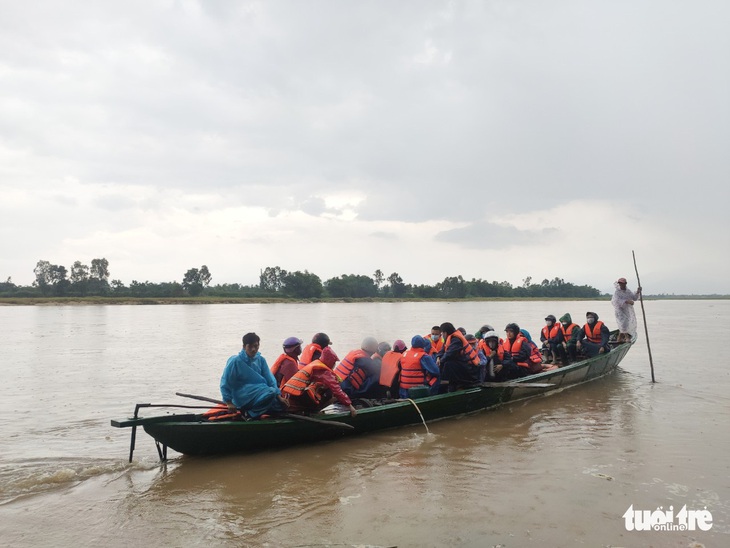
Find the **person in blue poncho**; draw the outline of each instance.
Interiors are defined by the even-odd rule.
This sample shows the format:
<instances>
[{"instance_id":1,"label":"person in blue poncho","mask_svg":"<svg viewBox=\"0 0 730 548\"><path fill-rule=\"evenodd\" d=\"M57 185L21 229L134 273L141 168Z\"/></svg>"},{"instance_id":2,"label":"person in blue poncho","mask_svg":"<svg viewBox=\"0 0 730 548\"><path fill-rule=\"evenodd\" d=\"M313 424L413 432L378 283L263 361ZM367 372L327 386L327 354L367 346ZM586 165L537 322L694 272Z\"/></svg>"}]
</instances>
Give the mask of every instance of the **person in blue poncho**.
<instances>
[{"instance_id":1,"label":"person in blue poncho","mask_svg":"<svg viewBox=\"0 0 730 548\"><path fill-rule=\"evenodd\" d=\"M242 337L243 348L240 353L229 358L221 378L220 385L222 398L232 412L239 409L253 419L261 417L261 415L281 413L286 410L286 400L282 397L276 381L265 359L258 351L260 344L260 337L254 333L247 333Z\"/></svg>"}]
</instances>

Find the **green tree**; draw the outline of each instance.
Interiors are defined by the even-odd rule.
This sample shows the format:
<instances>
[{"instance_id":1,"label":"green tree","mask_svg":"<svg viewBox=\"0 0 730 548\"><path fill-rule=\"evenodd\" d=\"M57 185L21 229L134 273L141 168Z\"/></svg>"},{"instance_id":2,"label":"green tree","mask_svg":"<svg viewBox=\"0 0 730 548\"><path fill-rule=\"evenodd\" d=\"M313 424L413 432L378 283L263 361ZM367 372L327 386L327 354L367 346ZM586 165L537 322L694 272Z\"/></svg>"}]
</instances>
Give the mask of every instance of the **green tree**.
<instances>
[{"instance_id":1,"label":"green tree","mask_svg":"<svg viewBox=\"0 0 730 548\"><path fill-rule=\"evenodd\" d=\"M107 281L110 275L108 268L109 264L106 258L98 259L98 258L91 261L90 278L102 281Z\"/></svg>"},{"instance_id":2,"label":"green tree","mask_svg":"<svg viewBox=\"0 0 730 548\"><path fill-rule=\"evenodd\" d=\"M388 277L388 281L391 293L393 297L399 298L404 296L406 291L406 286L403 282L402 278L399 274L394 272Z\"/></svg>"},{"instance_id":3,"label":"green tree","mask_svg":"<svg viewBox=\"0 0 730 548\"><path fill-rule=\"evenodd\" d=\"M34 269L35 280L34 280L32 285L39 288L39 289L43 295L47 295L50 291L53 282L51 273L52 269L52 266L50 262L45 260L39 260Z\"/></svg>"},{"instance_id":4,"label":"green tree","mask_svg":"<svg viewBox=\"0 0 730 548\"><path fill-rule=\"evenodd\" d=\"M204 287L207 287L211 280L211 276L207 266L203 265L200 269L194 268L189 269L185 274L182 283L182 289L191 296L199 296L203 291Z\"/></svg>"},{"instance_id":5,"label":"green tree","mask_svg":"<svg viewBox=\"0 0 730 548\"><path fill-rule=\"evenodd\" d=\"M51 283L53 287L53 293L57 296L64 296L67 294L70 283L67 277L67 269L61 265L51 265L51 269L50 273L51 279Z\"/></svg>"},{"instance_id":6,"label":"green tree","mask_svg":"<svg viewBox=\"0 0 730 548\"><path fill-rule=\"evenodd\" d=\"M466 283L461 275L454 277L446 277L438 286L443 296L447 298L462 298L466 297Z\"/></svg>"},{"instance_id":7,"label":"green tree","mask_svg":"<svg viewBox=\"0 0 730 548\"><path fill-rule=\"evenodd\" d=\"M374 273L374 274L373 278L377 289L380 290L385 280L385 278L383 272L379 269L377 269Z\"/></svg>"},{"instance_id":8,"label":"green tree","mask_svg":"<svg viewBox=\"0 0 730 548\"><path fill-rule=\"evenodd\" d=\"M375 283L373 279L367 276L361 275L343 275L339 277L330 279L325 282L325 287L329 295L336 298L367 298L377 296L378 291Z\"/></svg>"},{"instance_id":9,"label":"green tree","mask_svg":"<svg viewBox=\"0 0 730 548\"><path fill-rule=\"evenodd\" d=\"M71 269L70 280L72 284L79 284L85 282L89 279L89 267L83 264L78 260L73 263L73 265Z\"/></svg>"},{"instance_id":10,"label":"green tree","mask_svg":"<svg viewBox=\"0 0 730 548\"><path fill-rule=\"evenodd\" d=\"M284 278L287 274L287 272L278 266L273 267L267 267L260 273L260 289L267 291L277 292L282 288Z\"/></svg>"},{"instance_id":11,"label":"green tree","mask_svg":"<svg viewBox=\"0 0 730 548\"><path fill-rule=\"evenodd\" d=\"M304 272L298 271L291 273L287 273L283 278L281 291L286 295L297 298L320 298L323 292L323 287L320 277L305 270Z\"/></svg>"}]
</instances>

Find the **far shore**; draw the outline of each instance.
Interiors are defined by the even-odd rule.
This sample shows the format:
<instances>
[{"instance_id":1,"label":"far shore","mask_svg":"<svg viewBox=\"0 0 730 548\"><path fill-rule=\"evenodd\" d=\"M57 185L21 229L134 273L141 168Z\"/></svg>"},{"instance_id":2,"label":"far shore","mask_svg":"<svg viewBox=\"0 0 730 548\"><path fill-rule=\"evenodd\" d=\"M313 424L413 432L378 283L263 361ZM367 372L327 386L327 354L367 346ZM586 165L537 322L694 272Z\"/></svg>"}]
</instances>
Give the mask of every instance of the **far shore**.
<instances>
[{"instance_id":1,"label":"far shore","mask_svg":"<svg viewBox=\"0 0 730 548\"><path fill-rule=\"evenodd\" d=\"M240 304L315 303L420 302L488 302L529 301L584 301L609 300L610 296L604 295L597 298L574 298L568 297L544 298L498 298L432 299L406 298L331 298L309 299L279 298L245 297L170 297L166 298L154 297L145 298L139 297L0 297L0 306L66 306L89 305L163 305L194 304L198 305L217 304ZM730 295L700 295L666 296L645 296L644 300L730 300Z\"/></svg>"}]
</instances>

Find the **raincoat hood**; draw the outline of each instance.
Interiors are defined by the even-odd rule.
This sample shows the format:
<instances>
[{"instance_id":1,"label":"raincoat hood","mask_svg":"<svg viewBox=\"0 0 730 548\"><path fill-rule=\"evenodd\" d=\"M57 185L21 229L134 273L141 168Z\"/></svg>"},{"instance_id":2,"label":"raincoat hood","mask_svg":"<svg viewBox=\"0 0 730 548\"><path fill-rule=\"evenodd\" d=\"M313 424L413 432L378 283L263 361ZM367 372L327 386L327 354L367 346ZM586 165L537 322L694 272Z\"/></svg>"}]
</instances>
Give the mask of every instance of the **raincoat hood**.
<instances>
[{"instance_id":1,"label":"raincoat hood","mask_svg":"<svg viewBox=\"0 0 730 548\"><path fill-rule=\"evenodd\" d=\"M572 319L570 314L568 313L567 313L560 317L559 321L562 323L568 322L566 323L572 323Z\"/></svg>"},{"instance_id":2,"label":"raincoat hood","mask_svg":"<svg viewBox=\"0 0 730 548\"><path fill-rule=\"evenodd\" d=\"M427 342L425 338L420 335L415 335L411 340L411 347L414 348L426 348L426 344Z\"/></svg>"}]
</instances>

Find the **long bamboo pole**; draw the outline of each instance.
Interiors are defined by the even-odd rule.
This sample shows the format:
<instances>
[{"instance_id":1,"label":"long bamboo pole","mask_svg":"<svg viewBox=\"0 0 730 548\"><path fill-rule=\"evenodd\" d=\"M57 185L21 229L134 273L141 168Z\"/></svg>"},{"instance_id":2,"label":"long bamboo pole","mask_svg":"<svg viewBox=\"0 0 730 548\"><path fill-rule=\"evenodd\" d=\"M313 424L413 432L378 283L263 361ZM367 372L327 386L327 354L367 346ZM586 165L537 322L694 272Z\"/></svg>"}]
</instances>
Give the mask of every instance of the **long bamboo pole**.
<instances>
[{"instance_id":1,"label":"long bamboo pole","mask_svg":"<svg viewBox=\"0 0 730 548\"><path fill-rule=\"evenodd\" d=\"M648 351L651 371L651 375L652 383L656 383L655 379L653 362L649 338L648 329L646 318L645 310L643 302L643 290L639 295L644 325ZM637 278L637 283L640 288L641 284L634 251L632 249L632 255L636 274Z\"/></svg>"}]
</instances>

